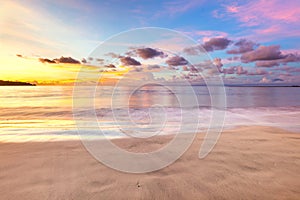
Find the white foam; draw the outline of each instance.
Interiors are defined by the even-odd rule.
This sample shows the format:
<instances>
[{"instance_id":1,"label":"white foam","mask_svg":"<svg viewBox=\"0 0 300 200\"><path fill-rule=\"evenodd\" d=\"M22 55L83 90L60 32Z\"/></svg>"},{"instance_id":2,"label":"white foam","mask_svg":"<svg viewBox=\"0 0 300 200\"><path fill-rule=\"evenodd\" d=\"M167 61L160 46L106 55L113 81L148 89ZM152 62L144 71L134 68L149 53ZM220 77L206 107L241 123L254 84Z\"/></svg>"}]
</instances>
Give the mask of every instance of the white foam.
<instances>
[{"instance_id":1,"label":"white foam","mask_svg":"<svg viewBox=\"0 0 300 200\"><path fill-rule=\"evenodd\" d=\"M80 133L85 135L85 138L100 138L102 132L106 137L104 138L141 137L147 137L155 135L177 134L178 133L205 132L209 127L214 128L224 124L210 124L212 111L211 109L207 108L182 109L178 108L165 108L156 112L149 112L149 109L143 108L142 109L122 110L116 114L109 109L102 110L98 118L99 124L95 123L94 119L90 118L86 119L80 123ZM22 142L27 141L39 141L68 140L79 139L76 125L73 120L0 120L0 141ZM226 115L223 129L230 129L239 126L268 126L281 128L293 132L300 132L300 107L262 107L258 108L231 108L226 110ZM114 116L115 114L120 115L119 118Z\"/></svg>"}]
</instances>

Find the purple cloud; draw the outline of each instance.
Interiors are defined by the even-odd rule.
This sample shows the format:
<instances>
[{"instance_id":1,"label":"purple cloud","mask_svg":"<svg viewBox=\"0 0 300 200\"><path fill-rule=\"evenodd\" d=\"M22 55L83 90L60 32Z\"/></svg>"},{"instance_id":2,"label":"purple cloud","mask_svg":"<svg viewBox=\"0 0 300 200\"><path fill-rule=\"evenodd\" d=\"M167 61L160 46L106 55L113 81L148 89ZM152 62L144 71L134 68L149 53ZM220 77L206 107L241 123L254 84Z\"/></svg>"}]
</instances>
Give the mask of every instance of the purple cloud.
<instances>
[{"instance_id":1,"label":"purple cloud","mask_svg":"<svg viewBox=\"0 0 300 200\"><path fill-rule=\"evenodd\" d=\"M235 66L233 66L226 68L222 69L222 71L221 72L225 74L235 74Z\"/></svg>"},{"instance_id":2,"label":"purple cloud","mask_svg":"<svg viewBox=\"0 0 300 200\"><path fill-rule=\"evenodd\" d=\"M197 45L198 46L188 47L184 49L183 48L183 52L184 52L189 55L198 55L201 51L202 47L201 49L201 46Z\"/></svg>"},{"instance_id":3,"label":"purple cloud","mask_svg":"<svg viewBox=\"0 0 300 200\"><path fill-rule=\"evenodd\" d=\"M151 48L147 48L149 47L145 48L139 48L135 50L136 54L140 57L144 59L147 59L156 57L160 56L158 57L163 57L166 55L161 51L159 51L155 49Z\"/></svg>"},{"instance_id":4,"label":"purple cloud","mask_svg":"<svg viewBox=\"0 0 300 200\"><path fill-rule=\"evenodd\" d=\"M57 63L63 63L76 64L80 64L80 61L77 60L72 58L73 57L65 57L61 56L60 58L57 58L53 60Z\"/></svg>"},{"instance_id":5,"label":"purple cloud","mask_svg":"<svg viewBox=\"0 0 300 200\"><path fill-rule=\"evenodd\" d=\"M259 69L254 70L256 71L248 72L248 75L255 75L253 76L258 75L265 75L269 74L267 71Z\"/></svg>"},{"instance_id":6,"label":"purple cloud","mask_svg":"<svg viewBox=\"0 0 300 200\"><path fill-rule=\"evenodd\" d=\"M240 40L234 43L234 46L237 48L232 49L227 51L228 54L239 54L248 52L254 50L254 48L258 46L258 44L248 40L244 39L240 39Z\"/></svg>"},{"instance_id":7,"label":"purple cloud","mask_svg":"<svg viewBox=\"0 0 300 200\"><path fill-rule=\"evenodd\" d=\"M212 51L219 50L223 50L227 48L227 47L232 41L226 38L211 38L211 39L205 42L202 46L205 50L209 52Z\"/></svg>"},{"instance_id":8,"label":"purple cloud","mask_svg":"<svg viewBox=\"0 0 300 200\"><path fill-rule=\"evenodd\" d=\"M280 46L278 45L273 45L269 46L260 46L255 50L248 52L244 53L241 57L242 62L247 63L255 61L266 60L270 60L283 59L284 57L280 50Z\"/></svg>"},{"instance_id":9,"label":"purple cloud","mask_svg":"<svg viewBox=\"0 0 300 200\"><path fill-rule=\"evenodd\" d=\"M272 82L281 82L285 80L278 78L274 78L276 79L272 79Z\"/></svg>"},{"instance_id":10,"label":"purple cloud","mask_svg":"<svg viewBox=\"0 0 300 200\"><path fill-rule=\"evenodd\" d=\"M289 53L291 54L282 55L283 58L278 59L274 60L270 60L258 61L255 63L257 67L270 67L279 66L281 64L286 64L292 62L299 62L300 60L300 55L296 54Z\"/></svg>"},{"instance_id":11,"label":"purple cloud","mask_svg":"<svg viewBox=\"0 0 300 200\"><path fill-rule=\"evenodd\" d=\"M236 61L240 59L240 57L238 56L233 56L235 57L231 57L227 58L227 60L232 61Z\"/></svg>"},{"instance_id":12,"label":"purple cloud","mask_svg":"<svg viewBox=\"0 0 300 200\"><path fill-rule=\"evenodd\" d=\"M283 71L290 72L291 73L300 72L300 68L298 67L283 66L283 67L272 68L274 69L272 70Z\"/></svg>"},{"instance_id":13,"label":"purple cloud","mask_svg":"<svg viewBox=\"0 0 300 200\"><path fill-rule=\"evenodd\" d=\"M218 68L219 72L222 72L222 69L223 65L221 59L222 58L215 58L213 62L216 67Z\"/></svg>"},{"instance_id":14,"label":"purple cloud","mask_svg":"<svg viewBox=\"0 0 300 200\"><path fill-rule=\"evenodd\" d=\"M108 68L116 68L116 66L112 64L108 64L110 65L106 65L103 67Z\"/></svg>"},{"instance_id":15,"label":"purple cloud","mask_svg":"<svg viewBox=\"0 0 300 200\"><path fill-rule=\"evenodd\" d=\"M275 60L263 61L258 61L254 64L258 67L270 67L279 66L280 64L280 60L279 62L280 58L279 60Z\"/></svg>"},{"instance_id":16,"label":"purple cloud","mask_svg":"<svg viewBox=\"0 0 300 200\"><path fill-rule=\"evenodd\" d=\"M122 64L126 66L130 65L135 66L141 65L142 64L138 61L128 56L124 57L121 57L120 60Z\"/></svg>"},{"instance_id":17,"label":"purple cloud","mask_svg":"<svg viewBox=\"0 0 300 200\"><path fill-rule=\"evenodd\" d=\"M225 68L221 71L222 73L227 74L232 74L243 75L247 75L248 73L247 69L246 71L242 66L230 66L232 67Z\"/></svg>"},{"instance_id":18,"label":"purple cloud","mask_svg":"<svg viewBox=\"0 0 300 200\"><path fill-rule=\"evenodd\" d=\"M167 64L171 66L177 66L184 65L188 64L188 61L182 57L178 56L174 56L172 57L167 60L166 61Z\"/></svg>"},{"instance_id":19,"label":"purple cloud","mask_svg":"<svg viewBox=\"0 0 300 200\"><path fill-rule=\"evenodd\" d=\"M112 52L110 52L104 55L109 56L113 58L120 58L120 55L117 54Z\"/></svg>"},{"instance_id":20,"label":"purple cloud","mask_svg":"<svg viewBox=\"0 0 300 200\"><path fill-rule=\"evenodd\" d=\"M193 47L188 47L184 49L183 48L183 53L184 52L189 55L198 55L199 53L203 53L203 49L204 49L209 52L217 50L223 50L227 48L228 46L232 41L226 38L211 38L211 39L205 42L201 45L191 46Z\"/></svg>"},{"instance_id":21,"label":"purple cloud","mask_svg":"<svg viewBox=\"0 0 300 200\"><path fill-rule=\"evenodd\" d=\"M104 59L98 58L96 58L96 61L101 64L104 62Z\"/></svg>"},{"instance_id":22,"label":"purple cloud","mask_svg":"<svg viewBox=\"0 0 300 200\"><path fill-rule=\"evenodd\" d=\"M43 63L48 63L52 64L57 63L55 61L47 58L39 58L39 61Z\"/></svg>"},{"instance_id":23,"label":"purple cloud","mask_svg":"<svg viewBox=\"0 0 300 200\"><path fill-rule=\"evenodd\" d=\"M87 60L84 58L82 58L81 62L85 64L86 62L87 64Z\"/></svg>"},{"instance_id":24,"label":"purple cloud","mask_svg":"<svg viewBox=\"0 0 300 200\"><path fill-rule=\"evenodd\" d=\"M247 74L248 74L248 71L246 70L241 66L237 66L236 69L236 74L240 75Z\"/></svg>"},{"instance_id":25,"label":"purple cloud","mask_svg":"<svg viewBox=\"0 0 300 200\"><path fill-rule=\"evenodd\" d=\"M148 65L147 68L149 70L156 69L160 69L160 66L158 65Z\"/></svg>"}]
</instances>

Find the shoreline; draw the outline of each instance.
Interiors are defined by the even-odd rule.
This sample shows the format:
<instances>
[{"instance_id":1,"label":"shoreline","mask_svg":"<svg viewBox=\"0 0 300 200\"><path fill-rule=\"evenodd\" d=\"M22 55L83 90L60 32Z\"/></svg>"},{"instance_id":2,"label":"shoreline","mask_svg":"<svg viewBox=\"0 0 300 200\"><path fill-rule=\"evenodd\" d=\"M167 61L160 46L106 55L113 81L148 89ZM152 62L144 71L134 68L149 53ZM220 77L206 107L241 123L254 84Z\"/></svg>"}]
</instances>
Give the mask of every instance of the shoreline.
<instances>
[{"instance_id":1,"label":"shoreline","mask_svg":"<svg viewBox=\"0 0 300 200\"><path fill-rule=\"evenodd\" d=\"M22 135L18 135L8 139L3 139L4 137L0 135L0 144L7 143L34 143L55 142L67 142L80 141L84 140L77 134L69 135L58 134L40 135L26 135L27 138L31 138L36 137L40 140L36 140L16 139L21 136L22 138ZM229 126L225 128L223 127L221 132L220 134L221 136L223 132L229 132L237 130L235 129L252 128L272 128L277 129L290 134L300 134L300 131L296 130L288 129L282 127L267 125L227 125ZM127 136L109 136L101 138L98 135L96 140L112 140L110 141L119 140L130 140L135 139L135 138ZM150 139L154 137L172 137L176 135L177 134L170 133L172 134L168 133L167 134L157 135L150 137ZM207 131L207 128L206 131L201 131L197 132L195 138L198 134L205 135L206 135ZM191 133L182 133L181 135L189 134L193 134ZM72 132L77 132L77 130L69 130Z\"/></svg>"}]
</instances>

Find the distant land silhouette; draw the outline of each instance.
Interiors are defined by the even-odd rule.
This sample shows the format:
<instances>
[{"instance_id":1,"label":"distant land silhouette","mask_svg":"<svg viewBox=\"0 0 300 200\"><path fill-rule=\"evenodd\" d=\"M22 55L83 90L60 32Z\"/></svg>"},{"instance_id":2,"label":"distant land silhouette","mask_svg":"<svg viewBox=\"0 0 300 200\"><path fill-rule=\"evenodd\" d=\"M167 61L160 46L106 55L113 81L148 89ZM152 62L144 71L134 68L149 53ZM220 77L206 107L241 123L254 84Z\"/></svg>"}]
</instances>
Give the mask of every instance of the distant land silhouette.
<instances>
[{"instance_id":1,"label":"distant land silhouette","mask_svg":"<svg viewBox=\"0 0 300 200\"><path fill-rule=\"evenodd\" d=\"M12 81L6 81L0 80L0 86L35 86L35 84L28 83L26 82Z\"/></svg>"}]
</instances>

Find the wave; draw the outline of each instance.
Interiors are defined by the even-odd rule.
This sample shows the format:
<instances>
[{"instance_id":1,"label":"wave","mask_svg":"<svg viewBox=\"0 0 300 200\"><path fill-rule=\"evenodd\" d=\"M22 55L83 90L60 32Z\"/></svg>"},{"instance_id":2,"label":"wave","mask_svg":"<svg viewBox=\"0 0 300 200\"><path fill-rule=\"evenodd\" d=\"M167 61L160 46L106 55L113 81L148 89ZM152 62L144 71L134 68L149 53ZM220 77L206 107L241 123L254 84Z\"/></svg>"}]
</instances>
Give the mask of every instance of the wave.
<instances>
[{"instance_id":1,"label":"wave","mask_svg":"<svg viewBox=\"0 0 300 200\"><path fill-rule=\"evenodd\" d=\"M11 113L18 119L3 119L3 115L1 112L0 123L0 140L2 141L17 137L19 141L24 140L36 140L38 135L42 138L48 138L60 140L64 138L78 138L77 130L78 128L86 135L90 137L96 136L102 133L108 138L135 136L147 136L147 134L173 134L179 131L186 133L197 131L198 132L205 132L209 127L220 126L220 124L216 124L210 123L210 121L213 110L209 108L195 108L191 109L169 108L158 109L140 108L119 109L113 110L105 108L99 109L95 112L91 110L86 110L79 114L82 118L73 119L71 110L58 111L53 108L53 112L45 113L32 112L30 118L24 119L15 116L19 114ZM300 114L300 107L261 107L257 108L232 108L226 109L226 114L224 122L224 129L228 129L239 126L268 126L277 127L295 132L300 132L300 126L299 122ZM60 116L69 116L65 119L59 119ZM23 115L20 110L19 115Z\"/></svg>"}]
</instances>

